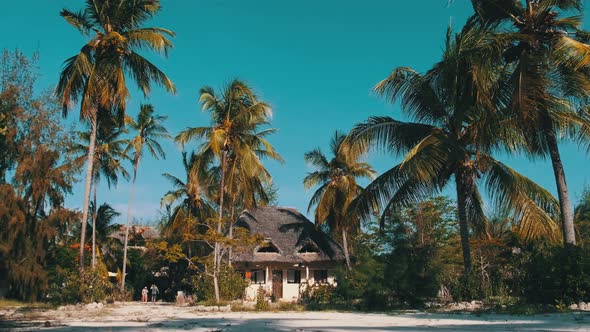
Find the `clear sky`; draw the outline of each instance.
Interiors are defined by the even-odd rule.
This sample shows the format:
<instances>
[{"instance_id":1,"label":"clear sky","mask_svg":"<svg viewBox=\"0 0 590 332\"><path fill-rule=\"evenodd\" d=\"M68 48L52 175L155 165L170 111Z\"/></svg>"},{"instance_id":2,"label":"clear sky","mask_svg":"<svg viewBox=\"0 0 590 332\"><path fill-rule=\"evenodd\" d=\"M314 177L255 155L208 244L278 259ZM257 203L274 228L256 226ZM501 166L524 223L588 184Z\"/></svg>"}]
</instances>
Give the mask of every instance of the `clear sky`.
<instances>
[{"instance_id":1,"label":"clear sky","mask_svg":"<svg viewBox=\"0 0 590 332\"><path fill-rule=\"evenodd\" d=\"M140 103L151 102L158 113L168 115L166 125L173 136L188 126L201 126L209 124L208 113L201 112L197 101L199 88L207 84L218 88L233 78L239 78L250 84L264 100L272 105L274 114L272 125L280 131L269 139L285 160L285 164L266 162L279 190L279 205L297 208L304 213L312 193L303 188L302 181L309 169L302 158L305 152L320 146L327 154L327 145L335 130L347 131L355 124L373 115L390 115L399 118L399 110L371 93L371 88L397 66L408 66L423 72L440 59L446 29L450 22L458 29L472 11L469 0L433 0L413 1L371 0L363 1L341 0L190 0L162 0L162 12L149 25L175 30L174 47L167 58L153 54L146 55L170 76L178 88L177 95L171 95L160 89L155 89L147 100L133 88L127 112L135 117ZM58 15L62 7L77 11L83 7L82 0L20 0L3 3L0 19L0 47L5 50L17 48L29 55L36 51L40 53L40 89L55 86L64 60L77 53L86 40ZM168 141L164 146L167 152L166 160L157 161L149 156L144 157L139 169L133 215L141 222L151 222L157 213L161 198L170 187L160 174L166 171L184 179L179 147ZM573 144L562 144L562 156L572 197L576 203L584 187L590 184L589 154ZM555 184L549 160L528 161L524 156L508 156L505 161L555 194ZM104 184L99 191L99 204L106 200L125 216L131 184L122 180L117 187L109 189ZM380 173L396 161L390 157L376 153L368 159ZM83 186L80 181L66 202L67 206L82 209ZM75 109L65 121L74 122L79 119Z\"/></svg>"}]
</instances>

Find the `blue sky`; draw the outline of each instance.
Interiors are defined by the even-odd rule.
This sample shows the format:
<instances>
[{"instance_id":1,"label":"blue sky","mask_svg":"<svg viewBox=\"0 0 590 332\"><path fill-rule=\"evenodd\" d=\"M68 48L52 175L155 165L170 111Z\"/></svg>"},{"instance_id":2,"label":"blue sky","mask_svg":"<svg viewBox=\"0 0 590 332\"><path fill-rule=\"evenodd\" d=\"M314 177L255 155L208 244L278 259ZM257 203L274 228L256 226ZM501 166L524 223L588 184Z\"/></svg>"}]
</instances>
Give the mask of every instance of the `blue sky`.
<instances>
[{"instance_id":1,"label":"blue sky","mask_svg":"<svg viewBox=\"0 0 590 332\"><path fill-rule=\"evenodd\" d=\"M284 166L273 162L266 163L279 189L279 205L297 208L305 213L312 192L303 190L302 180L310 169L303 160L303 153L317 147L327 150L328 143L335 130L347 131L355 124L373 115L389 115L399 117L399 110L372 94L371 88L397 66L408 66L423 72L440 58L446 29L450 22L459 29L471 11L470 0L454 0L450 6L446 0L411 1L261 0L243 1L237 0L184 1L162 0L163 10L149 25L175 30L174 47L167 58L153 54L146 55L170 76L178 88L177 95L171 95L160 89L155 89L147 100L134 88L128 104L128 114L135 116L141 103L151 102L157 112L169 116L166 125L173 136L188 126L203 126L209 123L208 114L201 111L197 101L199 88L206 84L218 88L233 78L239 78L250 84L264 100L272 105L274 114L272 125L280 131L269 139L285 160ZM83 4L81 0L19 0L4 4L0 19L0 31L4 31L0 44L1 49L19 49L29 55L36 51L40 53L40 72L39 88L47 88L56 84L64 60L76 53L85 42L84 38L59 16L60 9L80 10ZM156 216L161 198L170 187L160 174L168 172L183 178L180 149L170 141L163 144L167 152L166 160L143 159L139 169L133 215L141 222L150 222ZM572 199L577 202L584 187L590 184L589 154L574 145L565 143L562 147L562 155ZM549 160L528 161L524 156L508 156L502 159L555 194L555 185ZM99 202L107 201L124 214L120 221L124 221L131 184L123 181L115 188L100 187ZM373 154L368 159L378 171L383 171L396 160L381 154ZM83 185L79 182L66 202L69 207L82 208ZM75 109L64 122L74 122L79 120Z\"/></svg>"}]
</instances>

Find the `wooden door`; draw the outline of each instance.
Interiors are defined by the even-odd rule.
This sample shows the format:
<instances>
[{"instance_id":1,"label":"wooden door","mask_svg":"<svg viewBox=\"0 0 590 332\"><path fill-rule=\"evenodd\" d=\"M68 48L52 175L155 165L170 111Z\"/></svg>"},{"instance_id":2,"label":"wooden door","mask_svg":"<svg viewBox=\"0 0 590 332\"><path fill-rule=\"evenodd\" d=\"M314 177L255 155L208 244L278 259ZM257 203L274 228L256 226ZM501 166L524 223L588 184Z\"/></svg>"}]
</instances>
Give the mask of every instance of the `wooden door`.
<instances>
[{"instance_id":1,"label":"wooden door","mask_svg":"<svg viewBox=\"0 0 590 332\"><path fill-rule=\"evenodd\" d=\"M272 275L272 291L275 299L277 300L283 297L283 271L281 270L273 270Z\"/></svg>"}]
</instances>

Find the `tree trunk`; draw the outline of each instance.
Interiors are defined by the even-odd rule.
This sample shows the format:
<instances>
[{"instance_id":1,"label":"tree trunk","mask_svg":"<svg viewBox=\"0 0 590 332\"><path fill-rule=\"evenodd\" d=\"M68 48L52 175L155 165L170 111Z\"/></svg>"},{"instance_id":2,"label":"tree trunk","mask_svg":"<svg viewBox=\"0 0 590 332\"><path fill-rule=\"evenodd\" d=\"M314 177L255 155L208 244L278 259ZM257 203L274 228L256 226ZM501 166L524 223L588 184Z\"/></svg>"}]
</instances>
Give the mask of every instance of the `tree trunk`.
<instances>
[{"instance_id":1,"label":"tree trunk","mask_svg":"<svg viewBox=\"0 0 590 332\"><path fill-rule=\"evenodd\" d=\"M124 247L124 256L122 269L121 286L121 291L125 291L126 268L127 258L128 244L128 240L129 230L131 219L131 210L135 187L137 171L138 170L139 158L137 158L134 167L134 172L131 192L128 207L127 217L127 221L125 230Z\"/></svg>"},{"instance_id":2,"label":"tree trunk","mask_svg":"<svg viewBox=\"0 0 590 332\"><path fill-rule=\"evenodd\" d=\"M224 150L223 152L221 164L221 174L219 196L219 210L217 228L218 236L222 231L223 207L224 197L225 174L226 168L227 150ZM219 256L220 256L221 252L220 243L216 240L214 248L214 258L213 275L214 289L215 293L216 303L220 303L220 296L218 284L218 280L220 268L220 264L221 260Z\"/></svg>"},{"instance_id":3,"label":"tree trunk","mask_svg":"<svg viewBox=\"0 0 590 332\"><path fill-rule=\"evenodd\" d=\"M342 231L343 246L346 262L348 271L349 270L351 270L351 263L348 248L347 238L345 230L343 226Z\"/></svg>"},{"instance_id":4,"label":"tree trunk","mask_svg":"<svg viewBox=\"0 0 590 332\"><path fill-rule=\"evenodd\" d=\"M85 187L82 219L80 240L79 271L81 276L84 269L84 265L86 225L88 217L91 187L93 171L93 163L95 151L95 144L97 132L97 117L96 110L93 110L90 119L91 128L91 132L89 145L87 159L87 166L85 183Z\"/></svg>"},{"instance_id":5,"label":"tree trunk","mask_svg":"<svg viewBox=\"0 0 590 332\"><path fill-rule=\"evenodd\" d=\"M94 205L93 214L92 235L92 268L94 269L96 266L96 228L97 206L97 183L93 181L93 207ZM96 178L96 174L95 173L94 178Z\"/></svg>"},{"instance_id":6,"label":"tree trunk","mask_svg":"<svg viewBox=\"0 0 590 332\"><path fill-rule=\"evenodd\" d=\"M471 195L473 186L473 179L471 178L471 174L467 173L464 169L460 169L455 172L457 197L457 203L460 234L464 264L464 268L466 273L470 272L472 264L471 257L469 237L469 226L467 212L467 198Z\"/></svg>"},{"instance_id":7,"label":"tree trunk","mask_svg":"<svg viewBox=\"0 0 590 332\"><path fill-rule=\"evenodd\" d=\"M563 239L565 245L576 245L575 231L574 226L574 214L568 191L564 169L560 156L559 149L555 135L553 131L549 129L545 135L547 140L557 188L562 222Z\"/></svg>"},{"instance_id":8,"label":"tree trunk","mask_svg":"<svg viewBox=\"0 0 590 332\"><path fill-rule=\"evenodd\" d=\"M235 214L235 198L232 198L232 202L230 219L229 224L229 236L230 240L233 239L233 226ZM228 252L228 265L232 267L232 246L230 246Z\"/></svg>"}]
</instances>

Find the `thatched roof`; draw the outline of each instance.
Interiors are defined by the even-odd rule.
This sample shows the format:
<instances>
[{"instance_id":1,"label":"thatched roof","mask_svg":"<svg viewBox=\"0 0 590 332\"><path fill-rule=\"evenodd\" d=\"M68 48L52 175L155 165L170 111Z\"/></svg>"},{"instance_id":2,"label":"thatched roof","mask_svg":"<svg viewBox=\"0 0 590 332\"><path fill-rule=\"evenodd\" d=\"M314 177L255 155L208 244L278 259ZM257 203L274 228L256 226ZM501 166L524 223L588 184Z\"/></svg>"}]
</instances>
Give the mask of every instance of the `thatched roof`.
<instances>
[{"instance_id":1,"label":"thatched roof","mask_svg":"<svg viewBox=\"0 0 590 332\"><path fill-rule=\"evenodd\" d=\"M147 240L151 240L156 239L160 237L160 235L157 229L153 227L149 226L130 226L129 233L130 241L135 241L144 242ZM119 229L108 236L117 239L123 243L125 237L125 233L126 225L120 225Z\"/></svg>"},{"instance_id":2,"label":"thatched roof","mask_svg":"<svg viewBox=\"0 0 590 332\"><path fill-rule=\"evenodd\" d=\"M255 262L296 263L329 262L344 260L343 248L326 234L318 230L315 225L295 209L279 207L262 207L243 211L235 226L247 228L251 234L260 234L268 241L264 244L255 247L254 249L235 253L233 261L237 263Z\"/></svg>"}]
</instances>

